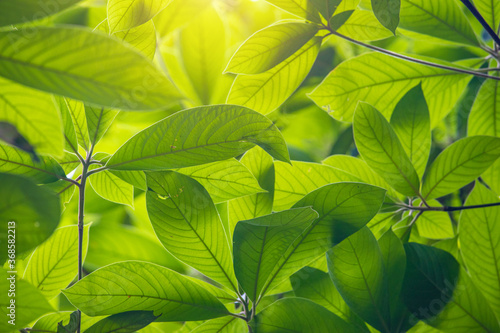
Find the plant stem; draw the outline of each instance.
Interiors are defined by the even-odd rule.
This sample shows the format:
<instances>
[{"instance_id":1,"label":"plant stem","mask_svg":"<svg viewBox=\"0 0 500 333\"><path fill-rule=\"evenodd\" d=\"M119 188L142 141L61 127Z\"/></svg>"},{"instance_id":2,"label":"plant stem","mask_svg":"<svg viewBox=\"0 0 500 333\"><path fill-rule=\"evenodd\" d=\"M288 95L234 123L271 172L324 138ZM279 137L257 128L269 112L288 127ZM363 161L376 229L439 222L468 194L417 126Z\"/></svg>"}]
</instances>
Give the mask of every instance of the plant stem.
<instances>
[{"instance_id":1,"label":"plant stem","mask_svg":"<svg viewBox=\"0 0 500 333\"><path fill-rule=\"evenodd\" d=\"M421 207L413 206L402 204L398 204L398 206L402 207L409 210L422 211L420 212L429 211L436 211L449 212L465 210L472 209L485 208L489 207L500 206L500 202L498 203L493 203L477 205L466 206L456 207L449 206L439 207Z\"/></svg>"},{"instance_id":2,"label":"plant stem","mask_svg":"<svg viewBox=\"0 0 500 333\"><path fill-rule=\"evenodd\" d=\"M476 7L472 4L470 0L461 0L461 1L481 24L483 27L492 38L495 41L496 45L500 45L500 39L496 32L492 29L479 12Z\"/></svg>"},{"instance_id":3,"label":"plant stem","mask_svg":"<svg viewBox=\"0 0 500 333\"><path fill-rule=\"evenodd\" d=\"M401 237L402 240L404 240L409 234L410 233L413 226L418 219L423 213L423 211L419 211L412 220L409 224L407 229ZM424 208L423 206L422 208Z\"/></svg>"},{"instance_id":4,"label":"plant stem","mask_svg":"<svg viewBox=\"0 0 500 333\"><path fill-rule=\"evenodd\" d=\"M478 72L472 70L464 69L442 65L418 59L414 58L394 52L372 45L364 43L343 35L335 31L330 31L330 35L331 34L346 40L350 42L384 54L397 58L416 63L428 66L460 73L467 74L500 81L500 77L492 76L484 73Z\"/></svg>"}]
</instances>

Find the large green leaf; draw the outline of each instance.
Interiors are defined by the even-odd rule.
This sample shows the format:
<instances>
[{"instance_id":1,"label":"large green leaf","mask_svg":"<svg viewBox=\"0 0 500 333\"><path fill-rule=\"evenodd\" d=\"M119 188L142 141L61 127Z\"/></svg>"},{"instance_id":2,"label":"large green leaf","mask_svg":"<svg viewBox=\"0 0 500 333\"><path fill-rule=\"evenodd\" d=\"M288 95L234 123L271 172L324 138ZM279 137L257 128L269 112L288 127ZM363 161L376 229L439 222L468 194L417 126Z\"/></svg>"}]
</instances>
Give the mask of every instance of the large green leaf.
<instances>
[{"instance_id":1,"label":"large green leaf","mask_svg":"<svg viewBox=\"0 0 500 333\"><path fill-rule=\"evenodd\" d=\"M338 316L315 303L309 300L301 298L283 298L270 305L257 314L257 316L251 324L253 328L254 332L263 333L297 332L306 333L331 332L332 333L359 333L359 329L346 322Z\"/></svg>"},{"instance_id":2,"label":"large green leaf","mask_svg":"<svg viewBox=\"0 0 500 333\"><path fill-rule=\"evenodd\" d=\"M467 18L458 6L457 2L453 0L441 0L438 2L423 0L401 0L400 28L401 28L428 35L459 43L477 46L480 45L475 35Z\"/></svg>"},{"instance_id":3,"label":"large green leaf","mask_svg":"<svg viewBox=\"0 0 500 333\"><path fill-rule=\"evenodd\" d=\"M498 1L486 0L474 0L473 2L486 21L495 32L500 27L500 4Z\"/></svg>"},{"instance_id":4,"label":"large green leaf","mask_svg":"<svg viewBox=\"0 0 500 333\"><path fill-rule=\"evenodd\" d=\"M234 228L238 221L247 220L257 217L269 214L272 212L274 194L275 180L275 169L272 157L259 147L254 147L246 153L240 160L252 173L258 181L261 188L267 191L267 193L260 193L235 199L228 202L229 224L229 233L232 239Z\"/></svg>"},{"instance_id":5,"label":"large green leaf","mask_svg":"<svg viewBox=\"0 0 500 333\"><path fill-rule=\"evenodd\" d=\"M433 247L415 243L408 243L404 245L406 254L406 268L402 291L402 297L405 304L412 313L412 317L423 320L430 319L439 314L450 300L456 287L459 271L459 265L455 258L447 252Z\"/></svg>"},{"instance_id":6,"label":"large green leaf","mask_svg":"<svg viewBox=\"0 0 500 333\"><path fill-rule=\"evenodd\" d=\"M0 240L1 251L0 254L0 262L3 262L7 257L7 253L8 233L9 227L15 226L15 248L17 255L32 249L40 244L48 238L55 231L60 219L60 204L57 195L51 190L44 187L38 186L29 180L19 176L3 174L0 174Z\"/></svg>"},{"instance_id":7,"label":"large green leaf","mask_svg":"<svg viewBox=\"0 0 500 333\"><path fill-rule=\"evenodd\" d=\"M59 294L61 290L67 287L77 275L78 269L78 263L75 259L78 255L79 250L78 245L78 226L74 225L61 228L55 231L53 235L45 242L36 249L31 257L24 274L25 279L39 289L42 294L48 299L52 299ZM88 246L89 225L86 225L83 233L84 237L82 245L82 258L85 259Z\"/></svg>"},{"instance_id":8,"label":"large green leaf","mask_svg":"<svg viewBox=\"0 0 500 333\"><path fill-rule=\"evenodd\" d=\"M111 33L130 29L145 23L151 19L169 4L171 0L109 0L107 4L107 9L108 21Z\"/></svg>"},{"instance_id":9,"label":"large green leaf","mask_svg":"<svg viewBox=\"0 0 500 333\"><path fill-rule=\"evenodd\" d=\"M461 214L459 226L459 235L460 247L463 258L467 268L475 284L489 302L494 312L500 314L500 248L498 245L500 242L500 206L496 206L474 210L464 210ZM492 203L500 203L498 196L478 182L466 201L466 205L478 205Z\"/></svg>"},{"instance_id":10,"label":"large green leaf","mask_svg":"<svg viewBox=\"0 0 500 333\"><path fill-rule=\"evenodd\" d=\"M201 325L196 327L195 329L189 332L196 333L226 333L245 332L248 330L246 322L242 320L235 317L229 316L225 316L227 317L218 318L207 321Z\"/></svg>"},{"instance_id":11,"label":"large green leaf","mask_svg":"<svg viewBox=\"0 0 500 333\"><path fill-rule=\"evenodd\" d=\"M179 94L167 77L162 74L151 62L128 46L121 43L114 38L78 27L39 27L30 29L28 38L25 31L21 30L0 33L0 75L17 82L34 88L84 101L91 104L126 110L153 110L167 106L178 100Z\"/></svg>"},{"instance_id":12,"label":"large green leaf","mask_svg":"<svg viewBox=\"0 0 500 333\"><path fill-rule=\"evenodd\" d=\"M112 315L99 321L84 331L84 333L109 333L113 332L126 333L133 333L145 327L156 320L157 316L153 315L153 311L130 311Z\"/></svg>"},{"instance_id":13,"label":"large green leaf","mask_svg":"<svg viewBox=\"0 0 500 333\"><path fill-rule=\"evenodd\" d=\"M440 330L438 332L460 332L481 333L485 332L492 333L500 331L500 327L498 321L487 300L476 286L471 278L464 269L460 269L458 280L451 299L445 306L441 299L435 299L432 308L439 309L444 306L444 308L436 317L426 321L426 323Z\"/></svg>"},{"instance_id":14,"label":"large green leaf","mask_svg":"<svg viewBox=\"0 0 500 333\"><path fill-rule=\"evenodd\" d=\"M468 136L479 135L483 135L500 136L500 100L499 81L493 80L486 80L482 85L476 97L468 119Z\"/></svg>"},{"instance_id":15,"label":"large green leaf","mask_svg":"<svg viewBox=\"0 0 500 333\"><path fill-rule=\"evenodd\" d=\"M371 41L378 40L390 37L392 35L390 31L380 24L377 19L371 11L361 10L355 10L341 26L337 30L338 33L351 38L362 41ZM338 16L347 14L349 12L344 12L338 15Z\"/></svg>"},{"instance_id":16,"label":"large green leaf","mask_svg":"<svg viewBox=\"0 0 500 333\"><path fill-rule=\"evenodd\" d=\"M6 145L0 143L0 172L21 175L31 179L37 183L47 183L54 182L61 178L65 177L65 173L61 166L51 157L40 156L40 162L35 162L30 154L19 149Z\"/></svg>"},{"instance_id":17,"label":"large green leaf","mask_svg":"<svg viewBox=\"0 0 500 333\"><path fill-rule=\"evenodd\" d=\"M208 192L196 181L186 176L171 171L147 173L147 181L149 190L147 194L147 206L149 217L157 236L168 251L181 261L197 269L202 273L237 292L237 284L235 279L230 246L222 223Z\"/></svg>"},{"instance_id":18,"label":"large green leaf","mask_svg":"<svg viewBox=\"0 0 500 333\"><path fill-rule=\"evenodd\" d=\"M422 194L427 199L437 198L455 191L471 182L491 166L500 155L500 138L485 136L473 136L459 140L446 148L435 160L431 165L427 172L423 183Z\"/></svg>"},{"instance_id":19,"label":"large green leaf","mask_svg":"<svg viewBox=\"0 0 500 333\"><path fill-rule=\"evenodd\" d=\"M0 77L0 121L6 121L14 125L17 129L27 140L31 145L35 147L37 153L45 153L60 157L63 153L64 142L61 118L57 109L51 96L4 79Z\"/></svg>"},{"instance_id":20,"label":"large green leaf","mask_svg":"<svg viewBox=\"0 0 500 333\"><path fill-rule=\"evenodd\" d=\"M211 294L198 285L182 275L163 267L150 263L138 261L127 261L106 266L90 274L63 292L73 305L77 306L84 313L91 316L108 315L129 311L154 311L154 315L161 316L158 321L204 320L223 316L229 314L224 306Z\"/></svg>"},{"instance_id":21,"label":"large green leaf","mask_svg":"<svg viewBox=\"0 0 500 333\"><path fill-rule=\"evenodd\" d=\"M309 225L319 216L312 208L298 208L284 211L268 215L245 221L241 221L236 225L233 238L234 248L234 267L236 276L241 287L252 301L257 300L267 280L283 254L283 250L289 247L292 243L302 232Z\"/></svg>"},{"instance_id":22,"label":"large green leaf","mask_svg":"<svg viewBox=\"0 0 500 333\"><path fill-rule=\"evenodd\" d=\"M430 239L442 239L453 238L455 234L452 221L448 212L432 211L426 211L420 216L416 222L416 227L417 227L419 236ZM443 205L436 200L427 200L428 204L433 207L440 207ZM421 200L419 199L412 202L413 206L420 206Z\"/></svg>"},{"instance_id":23,"label":"large green leaf","mask_svg":"<svg viewBox=\"0 0 500 333\"><path fill-rule=\"evenodd\" d=\"M386 332L390 332L390 313L388 287L388 279L384 265L384 259L377 241L369 229L365 227L339 244L335 246L327 252L327 259L330 275L336 287L343 298L350 308L369 324L381 331Z\"/></svg>"},{"instance_id":24,"label":"large green leaf","mask_svg":"<svg viewBox=\"0 0 500 333\"><path fill-rule=\"evenodd\" d=\"M33 21L37 21L43 18L60 12L80 2L81 0L50 1L28 0L17 0L15 1L0 1L0 26L6 26L14 24Z\"/></svg>"},{"instance_id":25,"label":"large green leaf","mask_svg":"<svg viewBox=\"0 0 500 333\"><path fill-rule=\"evenodd\" d=\"M0 289L4 293L0 297L0 315L4 318L0 322L0 331L5 332L9 332L25 328L27 325L46 313L53 311L52 307L40 292L33 286L25 280L19 280L15 281L16 277L15 273L9 273L0 267ZM11 298L9 295L12 283L14 281L14 294ZM15 300L12 305L11 300ZM13 316L11 314L13 307ZM13 321L9 323L10 319Z\"/></svg>"},{"instance_id":26,"label":"large green leaf","mask_svg":"<svg viewBox=\"0 0 500 333\"><path fill-rule=\"evenodd\" d=\"M199 182L208 192L215 203L218 203L237 198L258 193L265 192L260 186L258 182L249 170L240 161L233 159L196 166L177 169L174 171L188 176Z\"/></svg>"},{"instance_id":27,"label":"large green leaf","mask_svg":"<svg viewBox=\"0 0 500 333\"><path fill-rule=\"evenodd\" d=\"M294 208L303 207L312 207L320 216L303 231L283 253L267 281L262 293L263 294L285 280L292 274L321 256L334 245L340 242L363 227L379 211L385 196L385 190L373 186L360 183L337 183L326 185L310 193L294 205Z\"/></svg>"},{"instance_id":28,"label":"large green leaf","mask_svg":"<svg viewBox=\"0 0 500 333\"><path fill-rule=\"evenodd\" d=\"M400 20L400 14L401 0L371 0L371 5L376 17L380 22L384 26L395 34Z\"/></svg>"},{"instance_id":29,"label":"large green leaf","mask_svg":"<svg viewBox=\"0 0 500 333\"><path fill-rule=\"evenodd\" d=\"M429 112L421 86L421 84L410 90L399 102L396 106L391 118L390 123L397 135L403 147L414 167L420 179L423 177L429 156L431 145L431 133Z\"/></svg>"},{"instance_id":30,"label":"large green leaf","mask_svg":"<svg viewBox=\"0 0 500 333\"><path fill-rule=\"evenodd\" d=\"M272 25L255 33L242 44L233 56L226 69L227 72L242 74L258 74L269 70L277 65L295 53L315 35L318 30L318 25L300 22L285 22Z\"/></svg>"},{"instance_id":31,"label":"large green leaf","mask_svg":"<svg viewBox=\"0 0 500 333\"><path fill-rule=\"evenodd\" d=\"M350 309L333 283L328 273L318 269L310 267L305 267L290 277L290 280L295 296L308 299L324 307L346 321L358 327L360 332L367 332L368 330L363 321Z\"/></svg>"},{"instance_id":32,"label":"large green leaf","mask_svg":"<svg viewBox=\"0 0 500 333\"><path fill-rule=\"evenodd\" d=\"M288 209L307 194L327 184L343 181L358 181L358 178L339 170L326 165L297 161L293 161L293 165L279 162L275 163L276 176L275 185L275 191L273 209L278 210Z\"/></svg>"},{"instance_id":33,"label":"large green leaf","mask_svg":"<svg viewBox=\"0 0 500 333\"><path fill-rule=\"evenodd\" d=\"M351 122L358 101L364 101L371 104L383 113L388 120L394 108L400 99L413 87L422 81L422 88L428 105L431 118L431 127L435 127L456 103L472 76L396 59L380 53L368 53L348 60L337 66L309 96L319 106L327 110L336 119Z\"/></svg>"},{"instance_id":34,"label":"large green leaf","mask_svg":"<svg viewBox=\"0 0 500 333\"><path fill-rule=\"evenodd\" d=\"M353 127L356 146L360 154L369 166L383 178L389 184L400 193L409 196L419 196L420 183L419 178L397 135L383 115L370 105L365 103L360 103L355 114Z\"/></svg>"},{"instance_id":35,"label":"large green leaf","mask_svg":"<svg viewBox=\"0 0 500 333\"><path fill-rule=\"evenodd\" d=\"M321 20L317 9L310 0L265 0L268 2L292 14L306 19L310 21L313 21L321 24Z\"/></svg>"},{"instance_id":36,"label":"large green leaf","mask_svg":"<svg viewBox=\"0 0 500 333\"><path fill-rule=\"evenodd\" d=\"M174 114L138 133L128 141L111 157L106 166L111 169L120 170L148 170L171 169L198 165L226 159L237 156L256 145L260 146L276 159L284 161L289 161L288 151L282 135L274 124L267 118L256 112L244 107L229 105L217 105L190 109Z\"/></svg>"},{"instance_id":37,"label":"large green leaf","mask_svg":"<svg viewBox=\"0 0 500 333\"><path fill-rule=\"evenodd\" d=\"M227 104L235 104L249 107L264 114L266 114L276 109L295 91L306 77L313 65L320 49L322 37L314 37L297 51L292 55L278 65L263 73L254 75L240 75L235 79L227 100Z\"/></svg>"}]
</instances>

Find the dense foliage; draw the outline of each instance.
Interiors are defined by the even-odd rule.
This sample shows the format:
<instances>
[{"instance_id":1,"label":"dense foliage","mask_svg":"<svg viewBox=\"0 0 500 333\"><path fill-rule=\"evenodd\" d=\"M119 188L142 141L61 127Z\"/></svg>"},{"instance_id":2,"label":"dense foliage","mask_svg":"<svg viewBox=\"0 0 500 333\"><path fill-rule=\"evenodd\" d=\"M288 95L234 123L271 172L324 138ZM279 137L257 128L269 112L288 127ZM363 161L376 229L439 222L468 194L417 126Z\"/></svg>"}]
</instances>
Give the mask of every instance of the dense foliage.
<instances>
[{"instance_id":1,"label":"dense foliage","mask_svg":"<svg viewBox=\"0 0 500 333\"><path fill-rule=\"evenodd\" d=\"M276 332L326 333L335 332L500 332L500 131L500 1L485 0L87 0L0 0L0 261L0 332L239 332L267 333Z\"/></svg>"}]
</instances>

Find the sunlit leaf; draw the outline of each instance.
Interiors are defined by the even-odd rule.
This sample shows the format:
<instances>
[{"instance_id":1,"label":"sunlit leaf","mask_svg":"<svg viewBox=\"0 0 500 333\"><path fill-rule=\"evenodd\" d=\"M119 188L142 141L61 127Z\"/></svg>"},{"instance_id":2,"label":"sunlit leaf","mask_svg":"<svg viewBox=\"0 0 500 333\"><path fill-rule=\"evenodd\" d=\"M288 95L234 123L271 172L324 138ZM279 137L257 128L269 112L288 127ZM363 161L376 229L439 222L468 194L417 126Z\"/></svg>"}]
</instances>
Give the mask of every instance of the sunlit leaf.
<instances>
[{"instance_id":1,"label":"sunlit leaf","mask_svg":"<svg viewBox=\"0 0 500 333\"><path fill-rule=\"evenodd\" d=\"M145 327L151 323L156 320L157 316L153 315L153 311L130 311L112 315L103 319L93 325L83 332L86 333L106 333L110 332L131 333L135 332Z\"/></svg>"},{"instance_id":2,"label":"sunlit leaf","mask_svg":"<svg viewBox=\"0 0 500 333\"><path fill-rule=\"evenodd\" d=\"M358 40L365 41L372 41L387 38L391 36L391 32L379 23L372 12L363 10L355 10L348 18L346 22L341 25L337 32L348 37ZM347 12L344 12L339 15Z\"/></svg>"},{"instance_id":3,"label":"sunlit leaf","mask_svg":"<svg viewBox=\"0 0 500 333\"><path fill-rule=\"evenodd\" d=\"M104 135L115 118L119 112L113 110L109 110L102 107L85 106L85 114L87 122L88 132L90 141L93 145L97 144Z\"/></svg>"},{"instance_id":4,"label":"sunlit leaf","mask_svg":"<svg viewBox=\"0 0 500 333\"><path fill-rule=\"evenodd\" d=\"M201 325L196 327L195 329L190 332L194 333L225 333L244 332L248 329L246 323L242 320L235 317L229 316L225 316L227 317L218 318L207 321Z\"/></svg>"},{"instance_id":5,"label":"sunlit leaf","mask_svg":"<svg viewBox=\"0 0 500 333\"><path fill-rule=\"evenodd\" d=\"M215 297L198 285L181 275L164 267L140 261L127 261L106 266L90 274L63 292L69 300L86 314L91 316L115 314L127 311L154 311L154 314L160 316L159 321L202 320L223 316L228 313L225 307Z\"/></svg>"},{"instance_id":6,"label":"sunlit leaf","mask_svg":"<svg viewBox=\"0 0 500 333\"><path fill-rule=\"evenodd\" d=\"M145 23L152 18L169 4L171 0L109 0L107 4L107 9L108 21L111 33L130 29Z\"/></svg>"},{"instance_id":7,"label":"sunlit leaf","mask_svg":"<svg viewBox=\"0 0 500 333\"><path fill-rule=\"evenodd\" d=\"M371 3L373 11L380 23L395 34L400 20L400 14L401 0L371 0Z\"/></svg>"},{"instance_id":8,"label":"sunlit leaf","mask_svg":"<svg viewBox=\"0 0 500 333\"><path fill-rule=\"evenodd\" d=\"M5 26L20 23L39 20L43 18L60 12L82 1L80 0L50 1L28 0L18 0L14 1L0 1L0 26Z\"/></svg>"},{"instance_id":9,"label":"sunlit leaf","mask_svg":"<svg viewBox=\"0 0 500 333\"><path fill-rule=\"evenodd\" d=\"M312 1L306 0L265 0L268 2L292 14L306 19L310 21L313 21L321 24L321 20L319 15L318 10L312 3Z\"/></svg>"},{"instance_id":10,"label":"sunlit leaf","mask_svg":"<svg viewBox=\"0 0 500 333\"><path fill-rule=\"evenodd\" d=\"M473 0L474 3L478 10L489 25L494 30L498 29L500 22L500 4L498 1L484 0Z\"/></svg>"}]
</instances>

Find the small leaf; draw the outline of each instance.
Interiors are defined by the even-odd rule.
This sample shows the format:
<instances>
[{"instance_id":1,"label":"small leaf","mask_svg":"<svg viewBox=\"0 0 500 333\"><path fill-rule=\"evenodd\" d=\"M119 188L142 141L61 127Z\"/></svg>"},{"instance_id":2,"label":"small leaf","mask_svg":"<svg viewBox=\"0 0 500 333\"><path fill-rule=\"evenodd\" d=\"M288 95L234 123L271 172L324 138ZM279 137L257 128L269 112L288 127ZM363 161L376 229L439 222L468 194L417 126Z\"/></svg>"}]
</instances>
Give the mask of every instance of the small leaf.
<instances>
[{"instance_id":1,"label":"small leaf","mask_svg":"<svg viewBox=\"0 0 500 333\"><path fill-rule=\"evenodd\" d=\"M78 254L78 227L77 225L58 228L49 239L41 245L37 247L30 259L24 274L25 279L39 289L42 294L49 300L60 294L61 289L66 288L73 280L76 276L78 271L78 264L74 259ZM89 225L86 225L83 232L84 237L82 245L82 258L85 259L88 246L88 241Z\"/></svg>"},{"instance_id":2,"label":"small leaf","mask_svg":"<svg viewBox=\"0 0 500 333\"><path fill-rule=\"evenodd\" d=\"M88 132L90 143L97 144L104 135L115 118L119 112L113 110L109 110L102 107L85 106L85 114L87 122Z\"/></svg>"},{"instance_id":3,"label":"small leaf","mask_svg":"<svg viewBox=\"0 0 500 333\"><path fill-rule=\"evenodd\" d=\"M314 37L296 52L278 65L263 73L254 75L239 75L235 80L227 99L227 103L240 105L248 107L265 114L269 113L279 107L300 85L306 77L313 65L318 55L322 39L321 37ZM283 82L288 82L284 86Z\"/></svg>"},{"instance_id":4,"label":"small leaf","mask_svg":"<svg viewBox=\"0 0 500 333\"><path fill-rule=\"evenodd\" d=\"M138 133L117 150L107 163L108 168L116 170L153 170L172 169L198 165L223 160L237 156L256 145L260 146L278 160L289 161L288 152L283 137L277 128L270 120L258 113L247 108L233 105L217 105L190 109L174 114Z\"/></svg>"},{"instance_id":5,"label":"small leaf","mask_svg":"<svg viewBox=\"0 0 500 333\"><path fill-rule=\"evenodd\" d=\"M160 72L151 62L128 46L111 37L89 31L82 27L42 27L30 28L29 35L23 30L0 32L0 75L14 81L33 88L83 101L90 104L126 110L153 110L171 105L179 99L179 94L167 77ZM120 73L120 80L115 76ZM25 47L28 42L30 47ZM79 44L78 48L72 47Z\"/></svg>"},{"instance_id":6,"label":"small leaf","mask_svg":"<svg viewBox=\"0 0 500 333\"><path fill-rule=\"evenodd\" d=\"M373 12L365 10L355 10L348 18L346 22L339 27L337 32L351 38L362 41L373 41L387 38L392 36L390 31L380 24L373 13ZM335 16L336 17L347 12L344 12Z\"/></svg>"},{"instance_id":7,"label":"small leaf","mask_svg":"<svg viewBox=\"0 0 500 333\"><path fill-rule=\"evenodd\" d=\"M147 326L158 318L158 317L153 314L153 311L130 311L112 315L99 321L83 332L86 333L106 333L110 332L131 333L135 332Z\"/></svg>"},{"instance_id":8,"label":"small leaf","mask_svg":"<svg viewBox=\"0 0 500 333\"><path fill-rule=\"evenodd\" d=\"M89 182L97 194L103 198L109 201L130 206L130 207L134 207L134 187L117 176L108 170L104 170L94 174L89 177ZM88 169L91 170L98 168L98 165L94 164Z\"/></svg>"},{"instance_id":9,"label":"small leaf","mask_svg":"<svg viewBox=\"0 0 500 333\"><path fill-rule=\"evenodd\" d=\"M165 247L173 256L234 291L238 290L231 257L231 251L226 233L212 200L206 190L194 180L186 176L171 171L147 173L147 182L150 189L147 193L147 204L148 214L156 234L159 239Z\"/></svg>"},{"instance_id":10,"label":"small leaf","mask_svg":"<svg viewBox=\"0 0 500 333\"><path fill-rule=\"evenodd\" d=\"M130 29L145 23L151 19L169 4L171 0L110 0L107 4L107 12L109 25L111 33Z\"/></svg>"},{"instance_id":11,"label":"small leaf","mask_svg":"<svg viewBox=\"0 0 500 333\"><path fill-rule=\"evenodd\" d=\"M388 29L395 34L400 20L400 16L401 0L371 0L372 8L376 16L380 23Z\"/></svg>"},{"instance_id":12,"label":"small leaf","mask_svg":"<svg viewBox=\"0 0 500 333\"><path fill-rule=\"evenodd\" d=\"M370 105L365 103L360 103L356 111L354 118L354 135L357 148L366 163L397 191L408 196L418 196L419 192L420 182L418 176L401 143L391 126L379 111Z\"/></svg>"},{"instance_id":13,"label":"small leaf","mask_svg":"<svg viewBox=\"0 0 500 333\"><path fill-rule=\"evenodd\" d=\"M472 136L457 141L448 147L436 158L427 171L423 183L422 193L426 199L438 198L455 191L471 182L478 177L495 162L500 155L500 138L485 136Z\"/></svg>"},{"instance_id":14,"label":"small leaf","mask_svg":"<svg viewBox=\"0 0 500 333\"><path fill-rule=\"evenodd\" d=\"M310 0L310 1L318 10L325 20L329 20L343 1L341 0Z\"/></svg>"},{"instance_id":15,"label":"small leaf","mask_svg":"<svg viewBox=\"0 0 500 333\"><path fill-rule=\"evenodd\" d=\"M71 313L69 323L66 325L63 324L63 320L59 322L57 328L57 333L76 333L79 325L79 312L75 311Z\"/></svg>"},{"instance_id":16,"label":"small leaf","mask_svg":"<svg viewBox=\"0 0 500 333\"><path fill-rule=\"evenodd\" d=\"M160 266L140 261L127 261L106 266L90 274L63 292L72 304L79 308L86 314L91 316L110 315L128 311L154 311L154 315L161 316L157 321L165 321L204 320L228 315L226 308L215 297L198 285L180 274Z\"/></svg>"},{"instance_id":17,"label":"small leaf","mask_svg":"<svg viewBox=\"0 0 500 333\"><path fill-rule=\"evenodd\" d=\"M355 11L353 10L349 10L351 11L346 11L338 14L334 16L330 19L330 26L333 31L337 31L338 29L342 27Z\"/></svg>"},{"instance_id":18,"label":"small leaf","mask_svg":"<svg viewBox=\"0 0 500 333\"><path fill-rule=\"evenodd\" d=\"M253 331L261 333L294 332L309 333L327 332L336 333L359 333L359 329L346 322L336 315L317 304L309 300L300 298L283 298L273 303L258 313L251 325L253 327Z\"/></svg>"},{"instance_id":19,"label":"small leaf","mask_svg":"<svg viewBox=\"0 0 500 333\"><path fill-rule=\"evenodd\" d=\"M391 117L390 122L411 162L414 166L418 174L420 179L422 179L428 160L431 148L431 134L429 110L420 84L410 90L398 103Z\"/></svg>"},{"instance_id":20,"label":"small leaf","mask_svg":"<svg viewBox=\"0 0 500 333\"><path fill-rule=\"evenodd\" d=\"M242 74L258 74L269 70L279 64L297 51L313 37L318 30L317 25L313 24L298 22L286 22L273 25L257 32L248 38L239 48L233 56L228 65L225 71L228 72Z\"/></svg>"}]
</instances>

